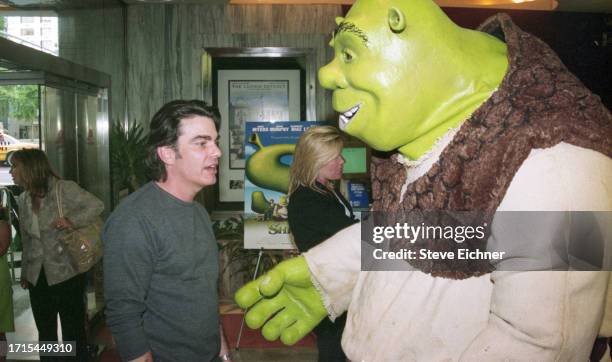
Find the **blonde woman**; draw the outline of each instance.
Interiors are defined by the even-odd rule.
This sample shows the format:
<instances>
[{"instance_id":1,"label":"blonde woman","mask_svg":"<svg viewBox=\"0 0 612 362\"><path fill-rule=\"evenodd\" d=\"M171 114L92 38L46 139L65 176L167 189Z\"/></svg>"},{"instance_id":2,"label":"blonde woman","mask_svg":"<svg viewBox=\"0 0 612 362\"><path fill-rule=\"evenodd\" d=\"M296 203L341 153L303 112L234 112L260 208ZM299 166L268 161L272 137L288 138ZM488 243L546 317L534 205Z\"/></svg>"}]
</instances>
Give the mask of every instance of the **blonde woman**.
<instances>
[{"instance_id":1,"label":"blonde woman","mask_svg":"<svg viewBox=\"0 0 612 362\"><path fill-rule=\"evenodd\" d=\"M342 135L338 129L330 126L310 127L298 140L290 172L288 220L295 241L300 251L304 252L325 240L340 230L355 223L353 211L349 203L335 187L335 182L341 179L343 170L344 160L341 154L344 144ZM319 352L319 361L345 361L346 357L342 350L340 342L347 314L343 314L333 322L325 318L314 330L317 337L317 344Z\"/></svg>"},{"instance_id":2,"label":"blonde woman","mask_svg":"<svg viewBox=\"0 0 612 362\"><path fill-rule=\"evenodd\" d=\"M59 314L64 341L76 341L76 360L82 361L86 360L87 343L85 331L85 306L84 299L85 277L76 270L66 249L59 239L65 230L90 224L103 212L103 203L93 195L79 187L75 182L61 179L54 173L44 152L36 149L27 149L15 152L10 159L11 172L14 182L25 190L18 198L20 225L23 246L21 280L22 287L28 289L33 315L39 334L39 341L52 342L58 340L57 329L57 318ZM56 190L60 186L64 213L64 217L59 218ZM41 361L50 360L50 357L41 356Z\"/></svg>"}]
</instances>

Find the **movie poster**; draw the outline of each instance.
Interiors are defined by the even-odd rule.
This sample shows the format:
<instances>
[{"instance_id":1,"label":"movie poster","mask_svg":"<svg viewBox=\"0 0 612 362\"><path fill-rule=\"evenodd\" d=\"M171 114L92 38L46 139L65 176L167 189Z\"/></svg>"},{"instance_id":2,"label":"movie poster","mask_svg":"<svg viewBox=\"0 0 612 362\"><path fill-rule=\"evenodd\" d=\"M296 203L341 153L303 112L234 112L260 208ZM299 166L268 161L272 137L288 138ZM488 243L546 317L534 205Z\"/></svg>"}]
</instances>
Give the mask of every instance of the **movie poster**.
<instances>
[{"instance_id":1,"label":"movie poster","mask_svg":"<svg viewBox=\"0 0 612 362\"><path fill-rule=\"evenodd\" d=\"M244 248L249 249L294 249L287 220L289 200L287 196L289 180L289 169L297 140L304 131L310 127L325 124L324 122L245 122L245 157L246 161L245 170L244 219Z\"/></svg>"},{"instance_id":2,"label":"movie poster","mask_svg":"<svg viewBox=\"0 0 612 362\"><path fill-rule=\"evenodd\" d=\"M244 145L245 121L258 122L289 120L289 82L286 80L229 80L229 136L230 168L235 169L240 169L244 168L245 162Z\"/></svg>"}]
</instances>

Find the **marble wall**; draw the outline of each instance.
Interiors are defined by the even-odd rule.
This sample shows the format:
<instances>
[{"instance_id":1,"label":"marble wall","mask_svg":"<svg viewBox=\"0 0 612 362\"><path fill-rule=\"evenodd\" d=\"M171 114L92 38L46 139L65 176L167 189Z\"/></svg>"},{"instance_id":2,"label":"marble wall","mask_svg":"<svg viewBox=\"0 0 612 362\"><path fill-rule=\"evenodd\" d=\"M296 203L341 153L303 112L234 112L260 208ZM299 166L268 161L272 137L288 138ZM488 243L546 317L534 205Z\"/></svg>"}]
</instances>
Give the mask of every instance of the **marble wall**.
<instances>
[{"instance_id":1,"label":"marble wall","mask_svg":"<svg viewBox=\"0 0 612 362\"><path fill-rule=\"evenodd\" d=\"M335 23L334 19L342 13L341 7L336 5L261 5L251 6L176 4L121 5L117 0L98 0L99 5L91 8L59 11L60 41L60 56L111 75L111 120L147 124L154 112L167 101L179 98L204 98L202 83L202 56L205 48L214 47L242 48L247 47L286 47L312 49L316 64L310 65L314 72L332 58L332 52L328 44ZM315 89L316 109L315 119L330 120L335 117L331 105L331 96L314 81L308 85Z\"/></svg>"},{"instance_id":2,"label":"marble wall","mask_svg":"<svg viewBox=\"0 0 612 362\"><path fill-rule=\"evenodd\" d=\"M110 121L124 120L127 108L126 97L126 78L125 67L126 63L125 22L126 7L118 0L94 0L97 2L86 8L58 10L59 22L59 49L61 57L111 75L110 104Z\"/></svg>"},{"instance_id":3,"label":"marble wall","mask_svg":"<svg viewBox=\"0 0 612 362\"><path fill-rule=\"evenodd\" d=\"M331 59L332 53L328 45L335 23L333 19L341 14L341 6L306 6L266 5L248 6L179 4L175 5L151 5L130 5L127 10L127 98L130 120L146 123L157 109L166 102L178 98L205 98L202 82L202 56L205 48L214 47L240 48L247 47L288 47L313 49L315 62L313 69L317 69ZM331 96L316 83L310 85L315 88L316 112L315 118L321 120L332 120L334 116L331 106Z\"/></svg>"}]
</instances>

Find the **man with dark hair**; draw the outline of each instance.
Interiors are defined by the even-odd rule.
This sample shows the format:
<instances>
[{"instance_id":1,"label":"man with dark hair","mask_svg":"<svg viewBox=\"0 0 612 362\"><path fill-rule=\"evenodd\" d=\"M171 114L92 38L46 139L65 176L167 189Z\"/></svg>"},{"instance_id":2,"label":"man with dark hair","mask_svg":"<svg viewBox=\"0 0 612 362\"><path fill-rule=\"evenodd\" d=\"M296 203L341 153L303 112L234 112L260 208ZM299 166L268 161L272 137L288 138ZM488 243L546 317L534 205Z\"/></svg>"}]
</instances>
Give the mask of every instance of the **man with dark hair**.
<instances>
[{"instance_id":1,"label":"man with dark hair","mask_svg":"<svg viewBox=\"0 0 612 362\"><path fill-rule=\"evenodd\" d=\"M218 111L201 101L193 100L189 101L177 100L166 104L152 117L148 138L146 166L151 181L125 199L113 213L104 228L105 254L104 258L106 311L107 323L114 337L122 360L153 361L192 361L229 360L228 350L219 321L217 288L218 270L217 247L208 213L194 198L201 189L216 182L218 160L221 154L217 144L219 119Z\"/></svg>"}]
</instances>

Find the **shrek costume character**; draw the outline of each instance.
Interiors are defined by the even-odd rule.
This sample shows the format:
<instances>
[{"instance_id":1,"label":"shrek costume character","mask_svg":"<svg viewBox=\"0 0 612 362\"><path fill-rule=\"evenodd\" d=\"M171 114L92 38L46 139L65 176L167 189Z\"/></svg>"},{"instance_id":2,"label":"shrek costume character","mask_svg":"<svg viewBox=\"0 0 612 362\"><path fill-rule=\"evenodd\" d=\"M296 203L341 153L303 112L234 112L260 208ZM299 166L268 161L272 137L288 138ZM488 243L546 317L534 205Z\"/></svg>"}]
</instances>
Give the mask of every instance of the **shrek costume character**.
<instances>
[{"instance_id":1,"label":"shrek costume character","mask_svg":"<svg viewBox=\"0 0 612 362\"><path fill-rule=\"evenodd\" d=\"M505 14L491 18L476 31L459 28L430 0L357 0L345 18L337 20L337 28L331 43L335 51L334 60L319 71L320 84L333 90L333 108L340 113L340 127L380 151L400 151L390 159L375 160L372 167L374 210L529 211L612 210L612 118L609 111L562 64L546 44L517 28ZM455 272L437 274L425 265L414 265L415 271L361 271L360 226L356 225L343 230L302 256L282 263L277 268L241 289L235 299L244 307L253 305L246 317L249 327L261 328L265 337L293 344L328 314L332 318L349 310L342 346L350 360L380 361L499 360L586 360L604 319L609 272L527 271L483 271L477 263ZM552 219L549 234L523 235L522 244L549 244L563 222ZM604 241L612 238L603 227Z\"/></svg>"}]
</instances>

